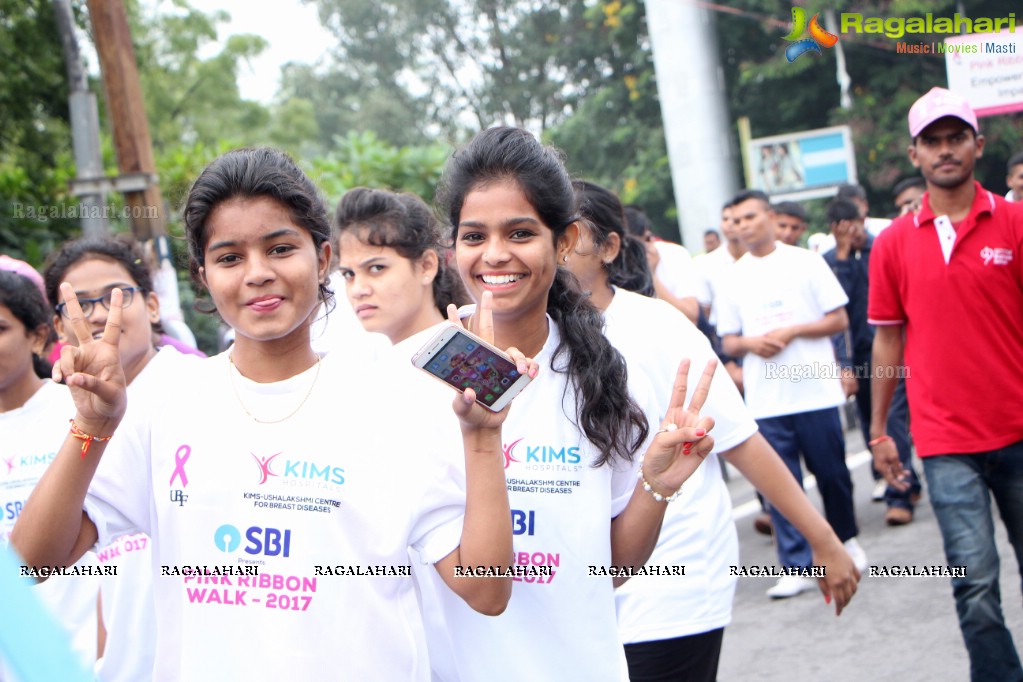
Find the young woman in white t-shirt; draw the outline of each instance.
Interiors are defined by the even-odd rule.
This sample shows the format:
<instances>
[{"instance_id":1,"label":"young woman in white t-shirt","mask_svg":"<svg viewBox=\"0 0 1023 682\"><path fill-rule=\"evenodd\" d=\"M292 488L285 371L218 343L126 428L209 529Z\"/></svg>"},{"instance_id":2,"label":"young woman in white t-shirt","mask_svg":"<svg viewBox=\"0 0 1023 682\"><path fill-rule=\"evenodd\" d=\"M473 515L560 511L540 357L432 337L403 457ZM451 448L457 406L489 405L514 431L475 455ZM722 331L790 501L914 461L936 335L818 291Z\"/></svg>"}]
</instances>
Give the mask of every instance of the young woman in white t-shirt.
<instances>
[{"instance_id":1,"label":"young woman in white t-shirt","mask_svg":"<svg viewBox=\"0 0 1023 682\"><path fill-rule=\"evenodd\" d=\"M433 212L418 196L361 187L349 190L340 201L335 214L335 222L338 232L338 262L351 306L367 331L385 334L394 345L443 321L449 304L461 305L469 301L457 276L446 263L447 254L441 245L438 225Z\"/></svg>"},{"instance_id":2,"label":"young woman in white t-shirt","mask_svg":"<svg viewBox=\"0 0 1023 682\"><path fill-rule=\"evenodd\" d=\"M456 268L472 299L492 295L494 334L499 346L516 346L543 366L539 376L517 397L504 430L505 470L514 523L516 580L507 611L499 619L480 619L435 587L423 587L436 680L618 680L624 665L614 622L613 580L625 578L619 568L643 565L654 545L666 503L698 466L714 442L707 433L712 423L698 415L699 398L692 400L693 411L684 411L685 377L675 392L665 423L651 427L639 402L650 402L649 388L627 375L624 361L600 333L602 318L576 287L572 275L562 267L576 240L577 229L571 182L560 155L521 129L499 127L483 131L449 160L442 183L441 202L452 227ZM462 310L470 329L478 326L477 312Z\"/></svg>"},{"instance_id":3,"label":"young woman in white t-shirt","mask_svg":"<svg viewBox=\"0 0 1023 682\"><path fill-rule=\"evenodd\" d=\"M14 272L0 270L0 444L0 532L0 547L6 547L12 530L31 492L52 460L61 440L57 429L64 428L73 405L66 388L45 380L51 370L44 351L55 339L50 310L41 291L32 280ZM96 657L95 601L97 592L96 579L89 576L60 576L35 588L36 595L68 632L74 652L82 663L91 665ZM89 554L82 558L80 566L95 567L95 555ZM8 679L0 654L0 679ZM16 618L16 614L5 613L5 617Z\"/></svg>"},{"instance_id":4,"label":"young woman in white t-shirt","mask_svg":"<svg viewBox=\"0 0 1023 682\"><path fill-rule=\"evenodd\" d=\"M309 327L324 297L331 246L326 212L311 181L280 151L262 148L232 151L211 163L190 188L184 216L193 274L204 284L219 315L235 330L235 346L220 356L191 363L124 421L125 379L118 352L124 293L115 288L103 333L89 329L71 285L60 285L78 347L65 347L55 374L67 379L78 410L69 436L24 511L11 539L29 564L65 565L94 544L131 529L146 531L153 540L155 608L158 624L155 679L428 679L429 672L419 611L407 565L410 545L458 598L487 615L501 613L510 594L511 579L458 578L457 565L507 565L511 551L510 515L501 467L501 415L476 406L470 390L452 401L457 418L441 424L426 423L415 415L418 397L401 375L337 350L321 358L310 347ZM110 468L97 467L106 448L113 449ZM533 371L517 351L514 358L523 371ZM463 458L450 457L462 440Z\"/></svg>"},{"instance_id":5,"label":"young woman in white t-shirt","mask_svg":"<svg viewBox=\"0 0 1023 682\"><path fill-rule=\"evenodd\" d=\"M859 573L833 530L807 499L777 454L757 431L755 423L724 368L717 368L703 413L715 420L715 450L706 464L688 482L682 496L669 507L650 564L685 564L685 577L638 576L616 590L620 630L627 654L631 682L665 679L714 682L723 632L729 620L736 579L730 576L732 566L738 565L738 547L727 488L719 472L718 454L735 466L812 541L816 565L828 568L819 585L826 601L835 600L836 613L840 613L856 590ZM690 357L693 368L714 355L709 343L694 325L671 306L627 289L644 283L644 262L635 256L635 247L625 232L623 207L614 193L593 183L578 180L575 185L581 219L579 240L567 263L595 305L605 311L607 339L622 353L630 370L643 373L663 397L678 360Z\"/></svg>"},{"instance_id":6,"label":"young woman in white t-shirt","mask_svg":"<svg viewBox=\"0 0 1023 682\"><path fill-rule=\"evenodd\" d=\"M47 295L55 304L54 324L61 342L77 345L78 339L71 329L68 307L60 290L60 283L68 282L74 290L85 319L95 335L102 333L107 321L113 289L122 291L121 332L118 346L120 359L131 396L129 404L144 403L147 394L158 391L185 358L172 345L159 350L157 346L161 338L160 309L151 272L142 249L132 238L87 237L67 242L48 258L43 274ZM117 575L101 575L100 585L98 658L95 673L102 682L126 681L152 678L155 648L156 626L153 610L151 540L145 534L137 533L116 538L113 543L97 550L97 559L103 567L116 567Z\"/></svg>"}]
</instances>

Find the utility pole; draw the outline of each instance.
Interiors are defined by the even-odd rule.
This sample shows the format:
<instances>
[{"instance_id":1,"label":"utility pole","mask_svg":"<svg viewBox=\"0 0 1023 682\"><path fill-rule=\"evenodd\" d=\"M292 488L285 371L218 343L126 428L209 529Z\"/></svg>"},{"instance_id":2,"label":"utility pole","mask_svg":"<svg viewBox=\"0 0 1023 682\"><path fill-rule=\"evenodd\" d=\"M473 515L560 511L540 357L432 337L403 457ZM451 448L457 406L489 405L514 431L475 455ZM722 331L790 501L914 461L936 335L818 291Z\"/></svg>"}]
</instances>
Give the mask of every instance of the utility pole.
<instances>
[{"instance_id":1,"label":"utility pole","mask_svg":"<svg viewBox=\"0 0 1023 682\"><path fill-rule=\"evenodd\" d=\"M69 104L77 182L72 191L79 196L79 213L83 234L87 236L101 236L107 234L108 227L103 206L104 195L95 182L103 178L103 167L99 144L99 130L96 97L89 89L85 71L74 32L74 20L69 0L52 0L61 40L69 83Z\"/></svg>"},{"instance_id":2,"label":"utility pole","mask_svg":"<svg viewBox=\"0 0 1023 682\"><path fill-rule=\"evenodd\" d=\"M736 192L736 178L729 121L725 104L725 86L719 59L713 15L693 0L645 0L648 28L652 47L656 77L681 233L684 243L695 251L701 248L703 230L719 225L721 205Z\"/></svg>"},{"instance_id":3,"label":"utility pole","mask_svg":"<svg viewBox=\"0 0 1023 682\"><path fill-rule=\"evenodd\" d=\"M124 193L126 206L135 237L141 242L166 234L166 219L156 173L151 141L126 12L122 0L88 0L87 4L91 20L106 93L119 169L121 175L113 180L113 189Z\"/></svg>"}]
</instances>

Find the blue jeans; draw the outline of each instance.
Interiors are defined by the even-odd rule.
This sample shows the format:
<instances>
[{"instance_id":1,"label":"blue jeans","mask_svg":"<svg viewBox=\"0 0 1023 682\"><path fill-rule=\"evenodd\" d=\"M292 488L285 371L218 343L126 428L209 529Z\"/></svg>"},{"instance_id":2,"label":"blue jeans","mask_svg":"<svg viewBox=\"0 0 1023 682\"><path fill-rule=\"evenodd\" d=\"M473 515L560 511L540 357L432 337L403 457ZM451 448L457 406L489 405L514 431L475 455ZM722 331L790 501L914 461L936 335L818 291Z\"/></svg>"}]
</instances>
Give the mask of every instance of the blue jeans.
<instances>
[{"instance_id":1,"label":"blue jeans","mask_svg":"<svg viewBox=\"0 0 1023 682\"><path fill-rule=\"evenodd\" d=\"M909 473L907 480L911 486L903 492L888 485L885 494L885 502L888 507L898 507L913 510L912 498L920 494L921 486L918 475L912 464L912 447L909 430L909 408L904 379L900 379L898 383L890 405L886 428L886 432L893 440L896 446L900 462ZM855 398L861 431L865 444L870 443L870 425L872 408L871 389L871 375L872 367L869 354L864 359L857 356L855 367L863 369L858 380L859 387ZM875 481L882 477L876 470L871 470Z\"/></svg>"},{"instance_id":2,"label":"blue jeans","mask_svg":"<svg viewBox=\"0 0 1023 682\"><path fill-rule=\"evenodd\" d=\"M851 476L845 462L845 445L838 407L756 420L764 437L777 452L798 482L802 485L801 452L810 472L815 476L824 504L826 518L840 540L844 542L858 534L853 505ZM770 504L780 564L785 567L808 567L812 565L812 550L803 535Z\"/></svg>"},{"instance_id":3,"label":"blue jeans","mask_svg":"<svg viewBox=\"0 0 1023 682\"><path fill-rule=\"evenodd\" d=\"M922 458L930 499L941 530L948 566L966 566L966 577L951 579L960 627L969 655L972 682L1017 682L1023 679L1023 669L1010 633L1004 623L1000 601L999 562L994 535L994 523L990 506L990 496L994 497L1016 556L1018 566L1023 570L1023 440L995 451L962 455L949 454Z\"/></svg>"},{"instance_id":4,"label":"blue jeans","mask_svg":"<svg viewBox=\"0 0 1023 682\"><path fill-rule=\"evenodd\" d=\"M919 478L912 464L912 447L910 439L909 422L909 408L904 379L900 379L890 405L886 428L886 432L890 435L895 443L901 464L909 473L907 480L910 486L906 491L900 491L889 485L885 493L885 502L888 507L898 507L913 510L912 497L920 495L921 487Z\"/></svg>"}]
</instances>

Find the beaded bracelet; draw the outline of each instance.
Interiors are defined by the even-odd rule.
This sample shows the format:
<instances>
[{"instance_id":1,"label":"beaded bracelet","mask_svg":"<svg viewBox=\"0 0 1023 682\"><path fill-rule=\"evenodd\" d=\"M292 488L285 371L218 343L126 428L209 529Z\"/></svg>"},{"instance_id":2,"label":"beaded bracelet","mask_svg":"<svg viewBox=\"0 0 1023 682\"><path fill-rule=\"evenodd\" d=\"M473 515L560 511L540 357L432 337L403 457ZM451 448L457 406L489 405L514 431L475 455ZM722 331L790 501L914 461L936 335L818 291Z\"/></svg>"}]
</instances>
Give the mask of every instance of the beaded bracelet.
<instances>
[{"instance_id":1,"label":"beaded bracelet","mask_svg":"<svg viewBox=\"0 0 1023 682\"><path fill-rule=\"evenodd\" d=\"M868 447L873 447L880 444L880 443L885 442L892 440L890 436L886 434L882 434L882 435L868 442Z\"/></svg>"},{"instance_id":2,"label":"beaded bracelet","mask_svg":"<svg viewBox=\"0 0 1023 682\"><path fill-rule=\"evenodd\" d=\"M76 439L82 441L81 452L81 459L85 459L92 442L105 442L110 440L112 436L103 437L93 436L82 431L77 425L73 419L70 419L70 435Z\"/></svg>"},{"instance_id":3,"label":"beaded bracelet","mask_svg":"<svg viewBox=\"0 0 1023 682\"><path fill-rule=\"evenodd\" d=\"M655 491L645 478L643 471L643 463L641 459L637 476L640 480L643 488L646 492L650 493L657 502L663 502L668 503L678 499L682 492L682 486L672 494L666 497Z\"/></svg>"}]
</instances>

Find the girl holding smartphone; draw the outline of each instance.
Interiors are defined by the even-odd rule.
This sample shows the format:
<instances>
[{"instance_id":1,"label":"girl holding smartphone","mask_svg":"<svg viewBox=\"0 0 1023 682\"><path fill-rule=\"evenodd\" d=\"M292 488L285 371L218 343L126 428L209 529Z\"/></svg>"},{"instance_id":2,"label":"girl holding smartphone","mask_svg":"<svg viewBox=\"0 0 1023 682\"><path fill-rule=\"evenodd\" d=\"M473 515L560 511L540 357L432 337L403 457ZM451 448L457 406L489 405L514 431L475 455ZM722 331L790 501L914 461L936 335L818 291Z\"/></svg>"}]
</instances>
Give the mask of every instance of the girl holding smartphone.
<instances>
[{"instance_id":1,"label":"girl holding smartphone","mask_svg":"<svg viewBox=\"0 0 1023 682\"><path fill-rule=\"evenodd\" d=\"M687 411L683 406L687 385L683 366L664 421L650 425L641 404L650 401L649 388L627 375L624 361L601 334L602 317L575 286L573 276L562 267L573 248L578 234L571 181L560 156L522 129L496 127L482 132L450 159L445 170L441 200L453 230L456 268L470 296L478 301L492 294L494 334L498 347L513 346L537 359L543 370L516 400L504 429L504 465L512 511L517 576L507 611L498 619L480 619L434 584L423 587L436 678L446 680L620 679L621 654L614 616L613 575L621 577L619 567L642 566L653 547L666 506L714 443L707 433L713 422L698 415L706 387L701 382ZM463 308L470 330L479 325L478 314Z\"/></svg>"},{"instance_id":2,"label":"girl holding smartphone","mask_svg":"<svg viewBox=\"0 0 1023 682\"><path fill-rule=\"evenodd\" d=\"M855 592L859 575L844 547L824 518L817 512L773 449L761 435L725 369L717 367L703 412L715 421L715 447L706 464L690 478L680 499L667 510L658 543L648 563L686 565L686 576L637 576L616 590L619 625L626 652L631 682L669 679L696 682L715 680L724 627L730 620L736 578L730 576L730 566L738 565L738 546L727 488L719 472L718 454L735 466L812 541L816 565L828 568L819 585L827 601L833 597L839 614ZM708 341L690 321L669 304L625 289L630 281L643 281L628 264L624 209L615 194L591 182L575 182L580 216L580 239L567 263L595 304L604 310L607 339L622 353L630 370L646 375L660 398L667 392L672 370L680 358L691 358L694 367L714 356Z\"/></svg>"},{"instance_id":3,"label":"girl holding smartphone","mask_svg":"<svg viewBox=\"0 0 1023 682\"><path fill-rule=\"evenodd\" d=\"M280 679L429 679L421 620L408 570L409 547L424 563L432 563L450 591L480 613L499 614L508 602L510 579L456 579L457 564L507 564L511 553L510 515L501 466L501 414L490 413L474 403L471 391L454 399L451 423L424 422L415 413L418 396L399 374L336 350L322 358L311 349L309 328L324 297L331 248L326 212L311 182L286 155L268 148L230 151L210 164L191 187L184 216L193 273L208 291L219 315L235 330L235 346L217 357L195 360L160 394L125 417L125 377L118 354L125 293L114 288L104 330L89 328L71 285L60 287L78 345L64 348L55 374L67 379L77 406L71 431L19 520L11 540L29 565L68 565L87 548L127 532L144 531L153 539L155 610L159 622L154 677L161 680ZM460 470L447 465L460 442L465 456ZM526 371L528 362L516 352L516 362Z\"/></svg>"}]
</instances>

